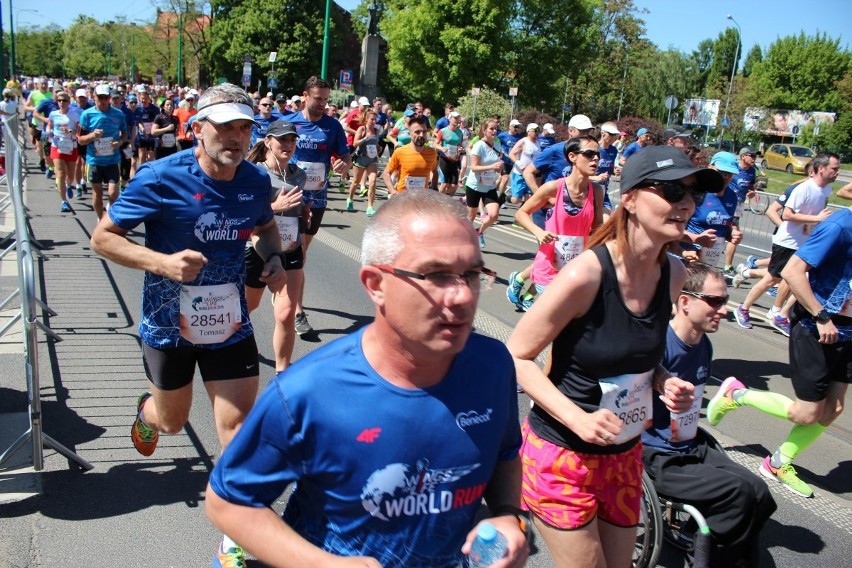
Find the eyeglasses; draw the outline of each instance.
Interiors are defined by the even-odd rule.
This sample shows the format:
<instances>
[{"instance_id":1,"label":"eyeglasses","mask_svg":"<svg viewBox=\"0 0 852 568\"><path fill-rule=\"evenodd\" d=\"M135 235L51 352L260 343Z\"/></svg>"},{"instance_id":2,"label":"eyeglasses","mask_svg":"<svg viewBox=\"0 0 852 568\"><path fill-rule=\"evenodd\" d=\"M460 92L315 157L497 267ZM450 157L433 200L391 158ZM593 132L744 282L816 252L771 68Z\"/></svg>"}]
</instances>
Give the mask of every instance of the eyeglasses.
<instances>
[{"instance_id":1,"label":"eyeglasses","mask_svg":"<svg viewBox=\"0 0 852 568\"><path fill-rule=\"evenodd\" d=\"M272 105L272 103L262 103L258 106L267 107L271 107Z\"/></svg>"},{"instance_id":2,"label":"eyeglasses","mask_svg":"<svg viewBox=\"0 0 852 568\"><path fill-rule=\"evenodd\" d=\"M136 105L137 103L137 101L128 101L127 104L132 105Z\"/></svg>"},{"instance_id":3,"label":"eyeglasses","mask_svg":"<svg viewBox=\"0 0 852 568\"><path fill-rule=\"evenodd\" d=\"M650 189L655 191L669 203L679 203L688 194L690 193L697 206L703 202L706 195L706 191L700 190L693 186L684 185L676 181L661 181L647 180L645 186L641 186L637 189Z\"/></svg>"},{"instance_id":4,"label":"eyeglasses","mask_svg":"<svg viewBox=\"0 0 852 568\"><path fill-rule=\"evenodd\" d=\"M597 151L588 149L574 153L584 156L587 160L599 159L601 154Z\"/></svg>"},{"instance_id":5,"label":"eyeglasses","mask_svg":"<svg viewBox=\"0 0 852 568\"><path fill-rule=\"evenodd\" d=\"M387 265L375 265L379 270L402 277L425 281L436 288L444 290L455 287L462 282L468 286L472 291L487 290L492 287L496 277L496 272L484 267L477 270L470 270L460 274L448 272L435 272L426 274L414 272Z\"/></svg>"},{"instance_id":6,"label":"eyeglasses","mask_svg":"<svg viewBox=\"0 0 852 568\"><path fill-rule=\"evenodd\" d=\"M70 99L57 99L57 102L60 103L70 103Z\"/></svg>"},{"instance_id":7,"label":"eyeglasses","mask_svg":"<svg viewBox=\"0 0 852 568\"><path fill-rule=\"evenodd\" d=\"M729 299L729 295L723 296L718 296L689 291L682 290L681 293L687 295L694 297L703 301L716 310L721 308L726 305Z\"/></svg>"}]
</instances>

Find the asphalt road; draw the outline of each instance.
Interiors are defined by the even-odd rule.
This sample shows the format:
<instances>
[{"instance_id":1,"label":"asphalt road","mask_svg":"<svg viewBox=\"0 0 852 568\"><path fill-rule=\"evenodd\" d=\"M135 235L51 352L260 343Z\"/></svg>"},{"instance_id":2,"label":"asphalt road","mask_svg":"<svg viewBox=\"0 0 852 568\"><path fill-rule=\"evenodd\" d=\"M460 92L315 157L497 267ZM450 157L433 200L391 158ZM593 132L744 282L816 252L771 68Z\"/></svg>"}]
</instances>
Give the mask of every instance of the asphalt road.
<instances>
[{"instance_id":1,"label":"asphalt road","mask_svg":"<svg viewBox=\"0 0 852 568\"><path fill-rule=\"evenodd\" d=\"M203 514L203 491L218 450L210 406L198 381L190 422L180 435L163 437L155 455L145 459L134 451L128 437L136 396L146 388L136 329L143 275L99 259L87 246L95 221L88 197L73 202L75 214L60 214L58 199L49 182L34 169L28 181L27 196L35 236L45 244L40 294L57 315L45 320L64 340L58 343L41 341L39 355L45 430L96 466L86 473L70 469L64 457L47 450L40 480L41 493L0 506L0 566L208 566L219 536ZM761 566L796 567L832 567L848 565L849 538L852 533L852 415L846 414L796 462L801 475L816 488L817 498L806 500L773 486L779 509L763 533ZM356 213L345 213L345 196L332 190L323 228L309 251L305 303L316 334L296 342L296 358L371 321L372 307L357 279L360 237L367 220L362 201ZM771 304L765 297L754 311L755 329L747 332L729 320L713 338L715 347L714 377L737 376L749 385L791 395L785 338L768 327L758 315ZM511 225L511 208L501 213L501 223L486 233L485 263L501 275L494 289L482 295L476 326L479 331L505 340L521 315L505 299L506 275L530 262L535 247L532 237ZM729 448L732 458L753 468L786 437L790 425L746 408L733 413L713 432ZM273 374L271 347L272 314L267 299L253 317L261 353L262 384ZM6 363L0 373L1 412L26 405L20 370ZM546 548L539 542L528 566L552 567ZM682 566L682 557L666 547L660 566ZM744 297L746 289L730 289L731 306ZM0 470L0 502L3 496L7 471ZM530 401L521 394L518 407L526 413Z\"/></svg>"}]
</instances>

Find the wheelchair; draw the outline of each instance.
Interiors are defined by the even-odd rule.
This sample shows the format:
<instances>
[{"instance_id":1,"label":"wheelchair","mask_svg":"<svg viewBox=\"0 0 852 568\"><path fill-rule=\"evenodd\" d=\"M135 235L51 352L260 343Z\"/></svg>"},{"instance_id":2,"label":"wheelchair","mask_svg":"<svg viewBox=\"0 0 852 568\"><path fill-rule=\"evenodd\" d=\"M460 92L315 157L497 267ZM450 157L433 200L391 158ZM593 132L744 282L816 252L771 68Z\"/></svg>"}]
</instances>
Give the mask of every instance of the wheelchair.
<instances>
[{"instance_id":1,"label":"wheelchair","mask_svg":"<svg viewBox=\"0 0 852 568\"><path fill-rule=\"evenodd\" d=\"M643 474L643 493L640 504L640 516L632 562L633 568L653 568L657 563L664 540L682 550L693 552L693 568L705 568L709 565L710 529L702 514L691 505L679 502L658 494L651 479L646 470ZM704 442L714 449L724 452L724 447L708 432L699 426L697 436L698 442Z\"/></svg>"}]
</instances>

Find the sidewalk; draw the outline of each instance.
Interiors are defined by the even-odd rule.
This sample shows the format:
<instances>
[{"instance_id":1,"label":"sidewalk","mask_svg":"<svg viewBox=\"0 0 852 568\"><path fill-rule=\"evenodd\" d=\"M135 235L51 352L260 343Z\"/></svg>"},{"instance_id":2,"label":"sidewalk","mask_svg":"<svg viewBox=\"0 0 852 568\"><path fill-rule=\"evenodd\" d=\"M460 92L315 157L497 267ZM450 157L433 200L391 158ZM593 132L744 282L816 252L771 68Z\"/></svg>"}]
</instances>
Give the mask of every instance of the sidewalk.
<instances>
[{"instance_id":1,"label":"sidewalk","mask_svg":"<svg viewBox=\"0 0 852 568\"><path fill-rule=\"evenodd\" d=\"M38 296L58 315L41 320L63 338L58 344L39 333L39 362L44 431L94 465L94 469L84 473L70 466L66 459L52 450L45 450L44 470L38 474L24 468L25 483L12 484L30 458L28 447L19 450L10 466L0 470L0 518L4 518L0 549L0 566L128 566L128 559L148 556L143 547L156 543L156 555L149 558L157 565L168 565L164 560L173 558L176 566L195 565L180 559L210 557L218 537L199 507L213 458L206 448L218 448L214 440L200 440L189 427L187 434L162 438L155 458L142 459L130 443L129 435L134 403L147 384L135 325L143 274L105 262L90 249L89 240L97 220L91 208L91 193L72 200L73 213L60 213L60 200L53 180L47 180L38 170L33 151L28 150L29 170L23 186L34 236L45 246L36 270ZM27 401L22 352L5 353L3 344L14 345L13 336L0 337L0 428L3 450L27 428ZM7 294L16 287L4 261L0 266L0 293ZM192 539L181 539L184 530Z\"/></svg>"}]
</instances>

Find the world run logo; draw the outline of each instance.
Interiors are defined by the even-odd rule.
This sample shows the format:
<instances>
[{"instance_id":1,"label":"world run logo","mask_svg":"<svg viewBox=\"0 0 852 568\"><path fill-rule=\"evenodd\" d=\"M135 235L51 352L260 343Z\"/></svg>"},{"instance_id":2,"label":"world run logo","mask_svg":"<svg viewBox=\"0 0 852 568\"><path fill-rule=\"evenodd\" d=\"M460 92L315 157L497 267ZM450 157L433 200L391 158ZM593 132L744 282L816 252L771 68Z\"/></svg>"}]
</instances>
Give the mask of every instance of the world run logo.
<instances>
[{"instance_id":1,"label":"world run logo","mask_svg":"<svg viewBox=\"0 0 852 568\"><path fill-rule=\"evenodd\" d=\"M249 221L249 218L229 219L225 213L208 212L203 214L197 219L194 229L194 233L198 240L204 243L226 241L249 240L253 231L253 227L239 229L238 227Z\"/></svg>"}]
</instances>

